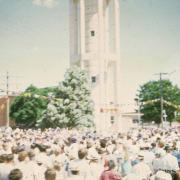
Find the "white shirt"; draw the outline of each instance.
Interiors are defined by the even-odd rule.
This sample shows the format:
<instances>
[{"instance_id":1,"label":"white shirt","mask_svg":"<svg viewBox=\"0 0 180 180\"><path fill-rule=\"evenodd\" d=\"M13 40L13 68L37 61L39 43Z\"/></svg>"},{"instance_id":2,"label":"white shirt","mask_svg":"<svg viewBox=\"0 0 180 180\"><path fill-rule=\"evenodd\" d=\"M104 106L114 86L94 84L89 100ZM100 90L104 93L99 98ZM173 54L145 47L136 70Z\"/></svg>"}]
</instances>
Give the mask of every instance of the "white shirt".
<instances>
[{"instance_id":1,"label":"white shirt","mask_svg":"<svg viewBox=\"0 0 180 180\"><path fill-rule=\"evenodd\" d=\"M8 176L10 172L10 171L14 169L14 165L10 163L10 164L5 163L1 163L0 166L0 180L8 180Z\"/></svg>"},{"instance_id":2,"label":"white shirt","mask_svg":"<svg viewBox=\"0 0 180 180\"><path fill-rule=\"evenodd\" d=\"M152 165L153 171L155 172L159 170L163 170L165 166L164 162L163 157L159 157L161 158L157 158L153 160Z\"/></svg>"},{"instance_id":3,"label":"white shirt","mask_svg":"<svg viewBox=\"0 0 180 180\"><path fill-rule=\"evenodd\" d=\"M164 165L164 169L167 170L171 170L175 171L179 170L178 162L176 158L177 157L175 157L169 153L168 153L163 157Z\"/></svg>"},{"instance_id":4,"label":"white shirt","mask_svg":"<svg viewBox=\"0 0 180 180\"><path fill-rule=\"evenodd\" d=\"M139 176L143 179L147 179L151 173L150 167L145 163L143 162L141 162L137 164L133 167L133 173L137 174Z\"/></svg>"}]
</instances>

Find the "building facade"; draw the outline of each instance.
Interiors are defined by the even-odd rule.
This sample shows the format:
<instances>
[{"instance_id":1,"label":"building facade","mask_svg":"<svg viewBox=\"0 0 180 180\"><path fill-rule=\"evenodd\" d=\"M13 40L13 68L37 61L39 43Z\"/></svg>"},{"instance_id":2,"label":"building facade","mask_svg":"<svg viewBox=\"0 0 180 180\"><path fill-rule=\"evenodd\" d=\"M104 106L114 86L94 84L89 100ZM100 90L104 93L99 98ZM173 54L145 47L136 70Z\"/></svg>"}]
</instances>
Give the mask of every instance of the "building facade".
<instances>
[{"instance_id":1,"label":"building facade","mask_svg":"<svg viewBox=\"0 0 180 180\"><path fill-rule=\"evenodd\" d=\"M9 110L8 106L9 108L15 98L15 96L2 96L4 97L0 97L0 126L10 126L8 125L13 126L15 125L13 120L12 122L12 119L9 119Z\"/></svg>"},{"instance_id":2,"label":"building facade","mask_svg":"<svg viewBox=\"0 0 180 180\"><path fill-rule=\"evenodd\" d=\"M69 0L70 12L70 65L72 66L76 65L87 71L89 75L91 89L91 93L95 106L95 122L97 129L101 130L109 128L113 122L116 122L119 118L120 115L119 110L119 104L120 82L119 78L120 66L120 13L119 0Z\"/></svg>"}]
</instances>

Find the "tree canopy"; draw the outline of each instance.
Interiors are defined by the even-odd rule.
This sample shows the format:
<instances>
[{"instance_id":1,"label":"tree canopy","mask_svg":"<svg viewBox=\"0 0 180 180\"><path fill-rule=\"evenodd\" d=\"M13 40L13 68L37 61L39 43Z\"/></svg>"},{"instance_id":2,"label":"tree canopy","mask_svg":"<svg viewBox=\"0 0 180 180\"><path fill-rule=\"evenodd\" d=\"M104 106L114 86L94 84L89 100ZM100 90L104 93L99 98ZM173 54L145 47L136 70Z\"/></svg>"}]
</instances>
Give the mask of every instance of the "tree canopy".
<instances>
[{"instance_id":1,"label":"tree canopy","mask_svg":"<svg viewBox=\"0 0 180 180\"><path fill-rule=\"evenodd\" d=\"M48 103L48 99L42 97L44 96L48 96L48 93L52 93L54 92L56 88L38 88L32 85L30 85L25 91L25 92L20 95L16 97L10 108L10 117L15 120L16 124L23 127L34 127L36 123L37 120L42 116L42 112L46 109Z\"/></svg>"},{"instance_id":2,"label":"tree canopy","mask_svg":"<svg viewBox=\"0 0 180 180\"><path fill-rule=\"evenodd\" d=\"M81 126L89 127L93 126L93 104L91 100L90 94L90 90L88 81L88 77L85 71L81 70L80 68L74 67L69 69L68 69L65 75L64 81L61 82L56 92L52 97L42 118L38 121L37 125L41 127L66 127L70 128L77 127L83 127Z\"/></svg>"},{"instance_id":3,"label":"tree canopy","mask_svg":"<svg viewBox=\"0 0 180 180\"><path fill-rule=\"evenodd\" d=\"M171 122L175 119L174 115L175 113L173 112L177 111L176 105L180 105L180 90L178 87L178 86L171 84L173 83L169 80L162 80L160 85L160 81L150 81L141 86L138 94L138 97L141 104L140 110L143 114L142 119L144 122L150 122L154 121L159 124L160 122L161 124L161 112L160 98L161 96L160 87L162 84L162 88L164 109L166 112L167 116L167 120Z\"/></svg>"}]
</instances>

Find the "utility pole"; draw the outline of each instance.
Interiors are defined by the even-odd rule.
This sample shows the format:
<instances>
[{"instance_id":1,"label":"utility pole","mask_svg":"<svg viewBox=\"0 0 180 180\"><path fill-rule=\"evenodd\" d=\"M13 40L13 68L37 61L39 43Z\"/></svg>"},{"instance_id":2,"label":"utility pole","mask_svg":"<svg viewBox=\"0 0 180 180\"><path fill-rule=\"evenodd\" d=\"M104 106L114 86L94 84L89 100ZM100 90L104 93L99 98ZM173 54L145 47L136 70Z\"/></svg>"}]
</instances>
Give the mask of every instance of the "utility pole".
<instances>
[{"instance_id":1,"label":"utility pole","mask_svg":"<svg viewBox=\"0 0 180 180\"><path fill-rule=\"evenodd\" d=\"M6 87L3 91L3 89L0 89L0 92L5 92L6 96L6 127L9 127L10 121L10 116L9 118L10 111L9 113L10 107L10 100L9 96L10 92L14 92L15 91L11 91L9 90L9 86L10 82L9 84L9 79L15 77L13 78L17 78L21 76L10 76L8 71L7 71L5 76L1 76L6 79L6 84L5 82Z\"/></svg>"},{"instance_id":2,"label":"utility pole","mask_svg":"<svg viewBox=\"0 0 180 180\"><path fill-rule=\"evenodd\" d=\"M9 111L10 107L9 102L10 104L9 99L9 74L7 71L6 80L6 88L7 102L7 108L6 106L7 110L6 113L7 111L6 118L6 126L9 127Z\"/></svg>"},{"instance_id":3,"label":"utility pole","mask_svg":"<svg viewBox=\"0 0 180 180\"><path fill-rule=\"evenodd\" d=\"M155 74L159 76L160 86L160 97L161 111L161 125L163 128L163 111L164 107L163 100L163 90L162 77L163 75L167 75L170 73L157 73L159 74Z\"/></svg>"}]
</instances>

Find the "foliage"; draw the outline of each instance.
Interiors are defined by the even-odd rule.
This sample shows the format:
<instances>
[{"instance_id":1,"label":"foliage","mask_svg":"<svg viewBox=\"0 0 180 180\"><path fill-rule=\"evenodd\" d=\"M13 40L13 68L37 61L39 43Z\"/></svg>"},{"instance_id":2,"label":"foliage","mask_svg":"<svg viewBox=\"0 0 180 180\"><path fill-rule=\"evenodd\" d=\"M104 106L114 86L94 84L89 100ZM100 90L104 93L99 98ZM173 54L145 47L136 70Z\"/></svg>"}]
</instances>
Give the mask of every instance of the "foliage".
<instances>
[{"instance_id":1,"label":"foliage","mask_svg":"<svg viewBox=\"0 0 180 180\"><path fill-rule=\"evenodd\" d=\"M10 108L10 117L15 120L16 124L25 127L31 127L35 126L36 122L42 115L43 110L46 109L48 101L47 99L41 97L49 95L47 94L49 93L53 93L55 90L55 88L42 88L40 89L32 85L30 85L25 91L25 92L20 95L16 97L12 104Z\"/></svg>"},{"instance_id":2,"label":"foliage","mask_svg":"<svg viewBox=\"0 0 180 180\"><path fill-rule=\"evenodd\" d=\"M89 127L93 126L93 104L90 98L90 91L88 83L88 77L85 71L82 70L76 67L74 67L66 71L64 82L60 83L59 87L57 91L52 98L48 105L47 109L44 113L44 115L38 122L38 126L45 127L66 127L70 128L77 127Z\"/></svg>"},{"instance_id":3,"label":"foliage","mask_svg":"<svg viewBox=\"0 0 180 180\"><path fill-rule=\"evenodd\" d=\"M139 87L140 88L138 97L141 104L141 108L140 106L141 111L144 115L142 116L142 120L145 122L149 122L154 121L159 124L161 121L161 116L160 93L160 81L150 81ZM171 81L167 80L162 80L163 98L166 101L171 103L175 105L179 105L180 103L180 89L175 85L173 85ZM168 121L172 122L174 119L174 113L176 110L176 108L174 106L164 103L164 110L166 110L167 118Z\"/></svg>"},{"instance_id":4,"label":"foliage","mask_svg":"<svg viewBox=\"0 0 180 180\"><path fill-rule=\"evenodd\" d=\"M175 121L179 122L180 124L180 110L176 111L175 115L176 113L175 117Z\"/></svg>"}]
</instances>

